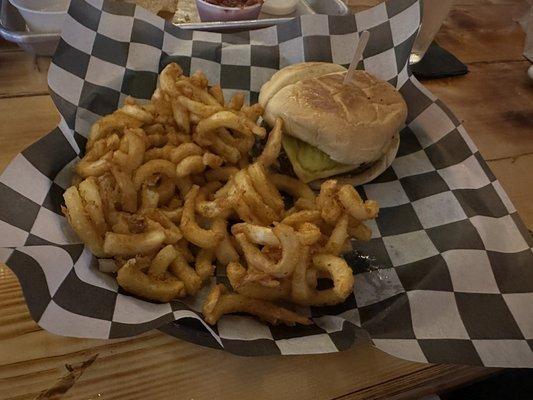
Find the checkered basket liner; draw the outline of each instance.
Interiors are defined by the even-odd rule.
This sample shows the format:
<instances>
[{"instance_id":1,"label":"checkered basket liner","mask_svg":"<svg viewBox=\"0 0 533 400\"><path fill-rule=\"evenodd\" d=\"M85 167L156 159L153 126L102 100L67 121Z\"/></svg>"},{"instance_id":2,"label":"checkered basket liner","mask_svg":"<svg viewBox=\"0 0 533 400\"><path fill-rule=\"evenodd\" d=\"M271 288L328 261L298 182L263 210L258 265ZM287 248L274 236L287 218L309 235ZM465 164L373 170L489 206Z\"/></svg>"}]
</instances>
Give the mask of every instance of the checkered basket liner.
<instances>
[{"instance_id":1,"label":"checkered basket liner","mask_svg":"<svg viewBox=\"0 0 533 400\"><path fill-rule=\"evenodd\" d=\"M286 24L249 32L223 34L182 30L137 6L104 0L72 0L49 76L51 95L62 116L61 125L17 156L0 177L0 261L6 262L19 279L32 317L46 330L61 335L92 338L130 337L156 328L182 339L242 355L297 354L336 352L350 347L358 335L370 338L377 347L395 356L420 362L483 365L493 367L533 367L533 264L532 239L512 204L457 118L410 74L407 63L420 21L420 3L416 0L392 0L352 16L307 15ZM118 286L114 278L98 271L96 260L73 233L61 213L62 193L68 185L91 124L103 115L113 112L128 95L141 99L149 99L156 85L158 73L168 62L177 61L187 73L201 68L212 82L220 83L228 97L236 91L245 91L249 99L256 102L261 85L282 67L302 61L328 61L346 65L350 62L359 33L367 29L372 34L361 66L399 88L409 107L407 125L403 128L398 156L390 168L376 180L360 188L364 195L378 201L382 208L376 221L371 224L373 235L369 243L356 243L345 257L357 273L354 294L339 306L297 310L312 317L315 325L302 327L268 326L253 318L237 315L223 317L216 327L209 327L198 312L201 299L157 305L127 295ZM216 279L224 282L223 270Z\"/></svg>"}]
</instances>

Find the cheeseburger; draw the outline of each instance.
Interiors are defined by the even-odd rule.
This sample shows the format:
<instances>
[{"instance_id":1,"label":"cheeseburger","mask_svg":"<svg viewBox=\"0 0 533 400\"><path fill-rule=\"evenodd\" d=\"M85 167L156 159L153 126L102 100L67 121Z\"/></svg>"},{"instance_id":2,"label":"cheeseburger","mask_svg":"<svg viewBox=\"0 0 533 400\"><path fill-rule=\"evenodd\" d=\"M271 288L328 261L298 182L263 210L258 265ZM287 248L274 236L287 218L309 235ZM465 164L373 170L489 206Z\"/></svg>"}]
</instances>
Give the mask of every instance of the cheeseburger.
<instances>
[{"instance_id":1,"label":"cheeseburger","mask_svg":"<svg viewBox=\"0 0 533 400\"><path fill-rule=\"evenodd\" d=\"M347 183L360 184L370 181L385 170L392 162L399 147L399 130L405 122L407 111L406 103L398 91L390 84L380 80L365 71L356 71L352 80L345 85L343 82L346 72L345 68L337 64L312 62L293 65L280 70L261 88L259 102L265 109L264 120L272 127L277 117L284 121L284 130L283 147L297 176L304 182L310 182L345 173L341 180Z\"/></svg>"}]
</instances>

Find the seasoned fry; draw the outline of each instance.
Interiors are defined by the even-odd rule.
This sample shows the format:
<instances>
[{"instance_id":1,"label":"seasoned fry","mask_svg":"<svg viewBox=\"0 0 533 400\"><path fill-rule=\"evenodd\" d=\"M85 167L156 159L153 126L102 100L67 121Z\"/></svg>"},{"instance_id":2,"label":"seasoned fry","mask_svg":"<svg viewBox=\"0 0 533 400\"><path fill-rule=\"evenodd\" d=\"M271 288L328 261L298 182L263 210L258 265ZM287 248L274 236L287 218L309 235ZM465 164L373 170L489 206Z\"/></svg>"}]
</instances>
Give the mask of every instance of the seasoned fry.
<instances>
[{"instance_id":1,"label":"seasoned fry","mask_svg":"<svg viewBox=\"0 0 533 400\"><path fill-rule=\"evenodd\" d=\"M212 229L204 229L197 225L195 214L195 203L197 195L198 195L199 187L195 185L191 189L187 195L185 201L180 228L185 238L190 242L202 248L213 249L217 247L224 238L224 233L218 230Z\"/></svg>"},{"instance_id":2,"label":"seasoned fry","mask_svg":"<svg viewBox=\"0 0 533 400\"><path fill-rule=\"evenodd\" d=\"M159 77L159 83L161 90L172 96L179 95L175 85L176 81L183 73L183 71L179 65L175 63L170 63L163 69Z\"/></svg>"},{"instance_id":3,"label":"seasoned fry","mask_svg":"<svg viewBox=\"0 0 533 400\"><path fill-rule=\"evenodd\" d=\"M128 174L115 168L111 168L111 172L120 190L121 195L121 199L122 209L128 212L133 213L137 211L137 192L131 179Z\"/></svg>"},{"instance_id":4,"label":"seasoned fry","mask_svg":"<svg viewBox=\"0 0 533 400\"><path fill-rule=\"evenodd\" d=\"M97 183L103 204L106 221L110 224L114 224L116 222L114 218L117 213L116 205L120 203L121 196L120 191L112 174L107 173L97 178Z\"/></svg>"},{"instance_id":5,"label":"seasoned fry","mask_svg":"<svg viewBox=\"0 0 533 400\"><path fill-rule=\"evenodd\" d=\"M223 158L227 162L235 164L241 159L241 154L238 148L226 143L223 139L215 134L212 134L210 140L211 144L209 145L211 150L216 154Z\"/></svg>"},{"instance_id":6,"label":"seasoned fry","mask_svg":"<svg viewBox=\"0 0 533 400\"><path fill-rule=\"evenodd\" d=\"M202 160L205 166L207 166L214 169L217 168L221 167L224 162L224 160L220 157L212 153L208 152L205 152L203 156Z\"/></svg>"},{"instance_id":7,"label":"seasoned fry","mask_svg":"<svg viewBox=\"0 0 533 400\"><path fill-rule=\"evenodd\" d=\"M361 241L369 241L372 236L372 232L370 228L369 228L363 223L354 219L349 219L348 232L349 236Z\"/></svg>"},{"instance_id":8,"label":"seasoned fry","mask_svg":"<svg viewBox=\"0 0 533 400\"><path fill-rule=\"evenodd\" d=\"M219 217L226 213L230 208L231 204L227 197L222 197L211 200L207 200L213 193L221 187L221 183L213 181L208 183L201 188L197 197L196 202L196 211L201 215L207 218L214 218Z\"/></svg>"},{"instance_id":9,"label":"seasoned fry","mask_svg":"<svg viewBox=\"0 0 533 400\"><path fill-rule=\"evenodd\" d=\"M196 101L184 96L179 96L178 100L181 105L191 113L198 115L201 118L206 118L218 112L223 110L223 107L219 105L206 105L200 102Z\"/></svg>"},{"instance_id":10,"label":"seasoned fry","mask_svg":"<svg viewBox=\"0 0 533 400\"><path fill-rule=\"evenodd\" d=\"M149 124L153 122L153 117L150 113L143 109L139 106L135 104L126 104L117 111L127 115L140 121Z\"/></svg>"},{"instance_id":11,"label":"seasoned fry","mask_svg":"<svg viewBox=\"0 0 533 400\"><path fill-rule=\"evenodd\" d=\"M280 223L291 226L298 226L302 224L307 222L314 223L320 221L321 217L320 211L314 210L305 210L296 212L284 218Z\"/></svg>"},{"instance_id":12,"label":"seasoned fry","mask_svg":"<svg viewBox=\"0 0 533 400\"><path fill-rule=\"evenodd\" d=\"M372 200L368 200L364 203L360 196L353 186L349 185L345 185L339 189L338 194L339 199L346 211L354 218L360 221L362 221L375 218L378 214L379 208L376 202Z\"/></svg>"},{"instance_id":13,"label":"seasoned fry","mask_svg":"<svg viewBox=\"0 0 533 400\"><path fill-rule=\"evenodd\" d=\"M162 230L165 236L164 244L174 244L181 240L183 236L179 228L174 223L171 219L166 216L164 212L159 209L152 209L145 212L143 215L150 219L148 221L156 222L158 226L158 230Z\"/></svg>"},{"instance_id":14,"label":"seasoned fry","mask_svg":"<svg viewBox=\"0 0 533 400\"><path fill-rule=\"evenodd\" d=\"M117 111L115 113L105 116L101 120L94 124L90 131L86 147L88 153L91 151L95 143L101 139L105 138L118 132L122 133L125 128L138 128L142 126L143 122L137 119Z\"/></svg>"},{"instance_id":15,"label":"seasoned fry","mask_svg":"<svg viewBox=\"0 0 533 400\"><path fill-rule=\"evenodd\" d=\"M165 235L163 231L149 231L151 232L136 234L120 234L112 232L106 232L103 248L105 253L114 256L132 257L139 254L145 255L159 248L164 243Z\"/></svg>"},{"instance_id":16,"label":"seasoned fry","mask_svg":"<svg viewBox=\"0 0 533 400\"><path fill-rule=\"evenodd\" d=\"M253 122L257 122L258 118L262 116L264 112L264 108L258 103L255 104L250 106L244 106L240 109L240 113Z\"/></svg>"},{"instance_id":17,"label":"seasoned fry","mask_svg":"<svg viewBox=\"0 0 533 400\"><path fill-rule=\"evenodd\" d=\"M282 257L276 264L264 256L259 249L248 240L244 234L239 234L235 235L236 238L243 251L245 257L249 266L264 272L276 278L281 278L289 276L292 272L300 256L301 250L301 245L294 231L290 226L279 224L273 230L280 243L282 250Z\"/></svg>"},{"instance_id":18,"label":"seasoned fry","mask_svg":"<svg viewBox=\"0 0 533 400\"><path fill-rule=\"evenodd\" d=\"M139 190L142 184L150 178L157 174L160 175L164 175L170 178L176 178L176 166L171 162L167 160L157 159L155 160L151 160L139 167L135 172L133 178L133 182L135 186L136 190Z\"/></svg>"},{"instance_id":19,"label":"seasoned fry","mask_svg":"<svg viewBox=\"0 0 533 400\"><path fill-rule=\"evenodd\" d=\"M95 177L90 177L79 183L79 193L85 204L85 209L96 230L100 236L104 235L107 229L107 225L105 219L103 204Z\"/></svg>"},{"instance_id":20,"label":"seasoned fry","mask_svg":"<svg viewBox=\"0 0 533 400\"><path fill-rule=\"evenodd\" d=\"M321 216L327 223L331 225L335 225L340 217L342 215L343 211L335 196L338 190L337 184L337 180L328 180L321 185L321 186L319 195L316 200L317 205L321 212Z\"/></svg>"},{"instance_id":21,"label":"seasoned fry","mask_svg":"<svg viewBox=\"0 0 533 400\"><path fill-rule=\"evenodd\" d=\"M120 140L117 134L112 134L106 138L96 141L91 149L76 166L76 173L80 176L85 178L91 176L100 176L106 173L111 167L111 163L113 156L113 151L117 149L120 145Z\"/></svg>"},{"instance_id":22,"label":"seasoned fry","mask_svg":"<svg viewBox=\"0 0 533 400\"><path fill-rule=\"evenodd\" d=\"M154 134L146 136L146 139L148 146L159 147L165 146L168 142L168 136L165 134Z\"/></svg>"},{"instance_id":23,"label":"seasoned fry","mask_svg":"<svg viewBox=\"0 0 533 400\"><path fill-rule=\"evenodd\" d=\"M210 171L206 171L205 176L208 182L215 181L219 181L226 182L237 173L240 169L233 167L223 167L219 168L216 168Z\"/></svg>"},{"instance_id":24,"label":"seasoned fry","mask_svg":"<svg viewBox=\"0 0 533 400\"><path fill-rule=\"evenodd\" d=\"M279 220L279 217L275 211L265 203L261 197L253 187L250 177L245 170L240 170L234 177L234 182L237 188L240 192L243 200L250 207L251 211L267 225L271 224L274 221Z\"/></svg>"},{"instance_id":25,"label":"seasoned fry","mask_svg":"<svg viewBox=\"0 0 533 400\"><path fill-rule=\"evenodd\" d=\"M245 234L249 241L258 245L269 246L280 246L280 242L278 238L274 233L272 228L246 223L239 223L233 225L231 229L232 234L235 235L241 233ZM301 244L308 246L315 244L322 236L320 230L316 225L306 222L300 225L300 227L296 234Z\"/></svg>"},{"instance_id":26,"label":"seasoned fry","mask_svg":"<svg viewBox=\"0 0 533 400\"><path fill-rule=\"evenodd\" d=\"M174 180L166 176L162 176L159 181L158 185L156 185L155 189L158 194L159 198L158 204L163 205L169 202L173 197L175 193L176 187Z\"/></svg>"},{"instance_id":27,"label":"seasoned fry","mask_svg":"<svg viewBox=\"0 0 533 400\"><path fill-rule=\"evenodd\" d=\"M176 208L174 209L159 209L159 210L163 215L174 223L178 223L178 225L181 220L183 208Z\"/></svg>"},{"instance_id":28,"label":"seasoned fry","mask_svg":"<svg viewBox=\"0 0 533 400\"><path fill-rule=\"evenodd\" d=\"M198 156L203 155L204 151L201 147L194 143L184 143L174 148L170 152L170 156L169 158L173 163L178 164L183 160L188 157L196 155Z\"/></svg>"},{"instance_id":29,"label":"seasoned fry","mask_svg":"<svg viewBox=\"0 0 533 400\"><path fill-rule=\"evenodd\" d=\"M303 198L315 201L315 195L311 188L306 184L302 182L297 179L284 175L278 174L270 174L269 177L270 181L276 186L278 190L288 193L296 199Z\"/></svg>"},{"instance_id":30,"label":"seasoned fry","mask_svg":"<svg viewBox=\"0 0 533 400\"><path fill-rule=\"evenodd\" d=\"M313 224L308 222L304 222L299 226L297 234L300 241L303 245L307 246L311 246L318 242L322 238L322 234L320 230L317 226Z\"/></svg>"},{"instance_id":31,"label":"seasoned fry","mask_svg":"<svg viewBox=\"0 0 533 400\"><path fill-rule=\"evenodd\" d=\"M229 111L220 111L207 118L202 120L195 129L199 135L206 135L208 132L216 130L220 128L226 128L234 130L248 136L253 136L254 134L262 138L266 134L265 130L243 116L238 115Z\"/></svg>"},{"instance_id":32,"label":"seasoned fry","mask_svg":"<svg viewBox=\"0 0 533 400\"><path fill-rule=\"evenodd\" d=\"M353 272L344 259L327 254L314 255L312 262L315 269L328 273L333 281L333 288L319 291L317 291L312 300L312 305L330 305L340 303L346 299L353 290L354 280Z\"/></svg>"},{"instance_id":33,"label":"seasoned fry","mask_svg":"<svg viewBox=\"0 0 533 400\"><path fill-rule=\"evenodd\" d=\"M175 182L178 189L180 193L181 198L184 199L186 195L189 191L191 188L193 184L189 176L184 178L176 178Z\"/></svg>"},{"instance_id":34,"label":"seasoned fry","mask_svg":"<svg viewBox=\"0 0 533 400\"><path fill-rule=\"evenodd\" d=\"M255 142L255 138L253 136L245 135L237 135L233 136L226 128L220 128L216 130L221 140L229 146L233 147L239 151L242 156L239 160L248 161L249 156L249 152L253 146Z\"/></svg>"},{"instance_id":35,"label":"seasoned fry","mask_svg":"<svg viewBox=\"0 0 533 400\"><path fill-rule=\"evenodd\" d=\"M209 89L209 93L216 99L221 106L224 106L225 102L224 95L222 89L220 85L214 85Z\"/></svg>"},{"instance_id":36,"label":"seasoned fry","mask_svg":"<svg viewBox=\"0 0 533 400\"><path fill-rule=\"evenodd\" d=\"M160 302L165 303L177 298L185 297L186 293L183 283L176 278L171 276L166 276L163 280L143 273L136 265L136 259L131 259L123 266L118 270L117 277L118 284L125 290L131 293L147 299Z\"/></svg>"},{"instance_id":37,"label":"seasoned fry","mask_svg":"<svg viewBox=\"0 0 533 400\"><path fill-rule=\"evenodd\" d=\"M112 227L111 230L112 232L122 234L131 234L131 233L127 217L121 214L119 214L116 218L115 222Z\"/></svg>"},{"instance_id":38,"label":"seasoned fry","mask_svg":"<svg viewBox=\"0 0 533 400\"><path fill-rule=\"evenodd\" d=\"M290 300L291 286L291 280L281 280L277 286L272 287L268 287L256 282L245 282L247 271L239 262L231 262L227 267L227 275L233 289L240 294L251 298L270 301L281 300Z\"/></svg>"},{"instance_id":39,"label":"seasoned fry","mask_svg":"<svg viewBox=\"0 0 533 400\"><path fill-rule=\"evenodd\" d=\"M274 325L282 323L288 325L300 324L307 325L311 324L310 320L291 311L266 301L249 298L239 294L231 293L227 293L227 291L222 285L218 285L213 288L204 304L203 312L205 320L212 325L216 324L221 317L226 314L240 312L248 313L256 316Z\"/></svg>"},{"instance_id":40,"label":"seasoned fry","mask_svg":"<svg viewBox=\"0 0 533 400\"><path fill-rule=\"evenodd\" d=\"M240 233L245 234L248 240L258 245L279 246L280 244L279 240L274 233L271 228L247 223L239 223L232 226L231 229L232 234L235 236Z\"/></svg>"},{"instance_id":41,"label":"seasoned fry","mask_svg":"<svg viewBox=\"0 0 533 400\"><path fill-rule=\"evenodd\" d=\"M207 87L209 83L207 78L205 74L200 70L198 70L191 75L189 81L194 85L199 87L203 89L207 88Z\"/></svg>"},{"instance_id":42,"label":"seasoned fry","mask_svg":"<svg viewBox=\"0 0 533 400\"><path fill-rule=\"evenodd\" d=\"M213 276L215 271L215 267L213 263L214 254L212 250L204 249L200 249L197 255L196 260L195 271L202 281L206 280Z\"/></svg>"},{"instance_id":43,"label":"seasoned fry","mask_svg":"<svg viewBox=\"0 0 533 400\"><path fill-rule=\"evenodd\" d=\"M148 274L158 278L164 277L165 273L172 262L177 256L176 251L172 245L168 245L160 250L153 260L148 270Z\"/></svg>"},{"instance_id":44,"label":"seasoned fry","mask_svg":"<svg viewBox=\"0 0 533 400\"><path fill-rule=\"evenodd\" d=\"M203 157L198 155L192 155L194 156L189 156L179 162L176 168L176 174L179 178L183 178L194 174L198 174L204 171L206 167L203 161Z\"/></svg>"},{"instance_id":45,"label":"seasoned fry","mask_svg":"<svg viewBox=\"0 0 533 400\"><path fill-rule=\"evenodd\" d=\"M100 176L107 172L111 167L111 163L110 163L113 153L110 151L99 159L95 160L91 160L92 153L88 153L87 157L82 160L77 164L76 168L76 172L80 177L84 178L92 176Z\"/></svg>"},{"instance_id":46,"label":"seasoned fry","mask_svg":"<svg viewBox=\"0 0 533 400\"><path fill-rule=\"evenodd\" d=\"M324 253L333 255L338 256L341 252L345 243L349 236L348 233L348 215L345 215L340 218L332 232L323 250Z\"/></svg>"},{"instance_id":47,"label":"seasoned fry","mask_svg":"<svg viewBox=\"0 0 533 400\"><path fill-rule=\"evenodd\" d=\"M274 127L269 134L268 139L262 154L258 157L257 162L261 163L264 167L268 167L272 165L277 159L279 155L281 149L282 141L282 128L283 122L281 118L276 118L276 121Z\"/></svg>"},{"instance_id":48,"label":"seasoned fry","mask_svg":"<svg viewBox=\"0 0 533 400\"><path fill-rule=\"evenodd\" d=\"M170 266L171 272L182 281L185 286L188 295L192 295L196 294L202 285L202 280L193 268L191 268L186 259L184 255L178 250L176 252L176 256Z\"/></svg>"},{"instance_id":49,"label":"seasoned fry","mask_svg":"<svg viewBox=\"0 0 533 400\"><path fill-rule=\"evenodd\" d=\"M248 172L250 176L253 187L259 194L267 205L273 209L276 213L280 213L284 208L283 200L280 194L274 185L270 182L265 169L261 163L253 163L248 168Z\"/></svg>"},{"instance_id":50,"label":"seasoned fry","mask_svg":"<svg viewBox=\"0 0 533 400\"><path fill-rule=\"evenodd\" d=\"M316 283L316 277L312 286L309 284L307 276L309 264L309 248L305 247L298 262L295 267L292 278L291 287L291 295L292 301L298 304L307 305L315 293Z\"/></svg>"},{"instance_id":51,"label":"seasoned fry","mask_svg":"<svg viewBox=\"0 0 533 400\"><path fill-rule=\"evenodd\" d=\"M244 103L245 97L244 93L240 92L238 92L233 95L228 104L227 107L233 110L238 111L243 107Z\"/></svg>"},{"instance_id":52,"label":"seasoned fry","mask_svg":"<svg viewBox=\"0 0 533 400\"><path fill-rule=\"evenodd\" d=\"M191 263L195 261L195 257L192 253L189 248L189 243L186 239L182 239L176 243L175 248L180 251L180 252L188 263Z\"/></svg>"},{"instance_id":53,"label":"seasoned fry","mask_svg":"<svg viewBox=\"0 0 533 400\"><path fill-rule=\"evenodd\" d=\"M156 190L145 185L144 184L141 190L141 204L140 208L141 210L152 209L157 208L159 201L159 196Z\"/></svg>"},{"instance_id":54,"label":"seasoned fry","mask_svg":"<svg viewBox=\"0 0 533 400\"><path fill-rule=\"evenodd\" d=\"M192 97L193 99L206 105L215 106L219 106L218 101L210 94L202 88L198 87L185 79L176 82L176 88L188 97Z\"/></svg>"},{"instance_id":55,"label":"seasoned fry","mask_svg":"<svg viewBox=\"0 0 533 400\"><path fill-rule=\"evenodd\" d=\"M82 200L76 187L70 187L65 192L63 196L65 201L66 206L63 211L73 229L80 238L97 257L107 258L107 253L104 249L104 244L102 238L87 216L83 205Z\"/></svg>"},{"instance_id":56,"label":"seasoned fry","mask_svg":"<svg viewBox=\"0 0 533 400\"><path fill-rule=\"evenodd\" d=\"M175 122L179 129L188 135L191 131L190 122L190 116L188 110L176 99L172 99L171 104L173 116Z\"/></svg>"},{"instance_id":57,"label":"seasoned fry","mask_svg":"<svg viewBox=\"0 0 533 400\"><path fill-rule=\"evenodd\" d=\"M216 248L215 251L215 255L218 262L224 266L228 265L231 261L238 261L240 257L227 231L227 227L225 221L221 219L216 219L214 223L214 228L224 233L224 238Z\"/></svg>"},{"instance_id":58,"label":"seasoned fry","mask_svg":"<svg viewBox=\"0 0 533 400\"><path fill-rule=\"evenodd\" d=\"M168 144L160 148L153 148L149 150L148 150L144 153L143 162L145 162L156 159L161 159L170 160L171 156L172 150L176 149L176 146Z\"/></svg>"}]
</instances>

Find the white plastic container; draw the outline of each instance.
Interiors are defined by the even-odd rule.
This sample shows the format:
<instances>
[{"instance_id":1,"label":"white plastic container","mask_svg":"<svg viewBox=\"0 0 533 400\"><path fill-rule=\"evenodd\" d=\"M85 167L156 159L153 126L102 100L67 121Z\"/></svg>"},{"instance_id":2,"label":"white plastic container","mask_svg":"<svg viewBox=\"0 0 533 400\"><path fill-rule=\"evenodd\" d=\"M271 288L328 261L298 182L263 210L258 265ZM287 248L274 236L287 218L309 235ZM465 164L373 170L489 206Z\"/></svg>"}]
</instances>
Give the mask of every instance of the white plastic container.
<instances>
[{"instance_id":1,"label":"white plastic container","mask_svg":"<svg viewBox=\"0 0 533 400\"><path fill-rule=\"evenodd\" d=\"M265 0L263 6L263 13L279 16L286 15L290 14L294 12L297 6L297 0Z\"/></svg>"},{"instance_id":2,"label":"white plastic container","mask_svg":"<svg viewBox=\"0 0 533 400\"><path fill-rule=\"evenodd\" d=\"M17 9L24 19L30 31L35 32L51 33L60 31L70 3L70 0L9 0L12 5L17 8Z\"/></svg>"}]
</instances>

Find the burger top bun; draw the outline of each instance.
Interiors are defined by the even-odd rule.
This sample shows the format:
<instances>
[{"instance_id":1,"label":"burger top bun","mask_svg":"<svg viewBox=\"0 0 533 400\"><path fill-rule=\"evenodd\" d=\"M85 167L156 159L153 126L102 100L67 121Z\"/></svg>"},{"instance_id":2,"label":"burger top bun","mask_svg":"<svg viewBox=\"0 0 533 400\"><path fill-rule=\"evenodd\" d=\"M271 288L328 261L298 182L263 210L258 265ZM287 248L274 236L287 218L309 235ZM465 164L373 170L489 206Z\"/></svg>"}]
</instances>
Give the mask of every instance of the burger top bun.
<instances>
[{"instance_id":1,"label":"burger top bun","mask_svg":"<svg viewBox=\"0 0 533 400\"><path fill-rule=\"evenodd\" d=\"M278 91L287 86L303 80L313 78L332 73L346 71L346 69L340 65L336 64L321 62L306 62L292 65L284 68L274 74L271 79L262 86L259 98L259 102L264 108L269 101Z\"/></svg>"}]
</instances>

